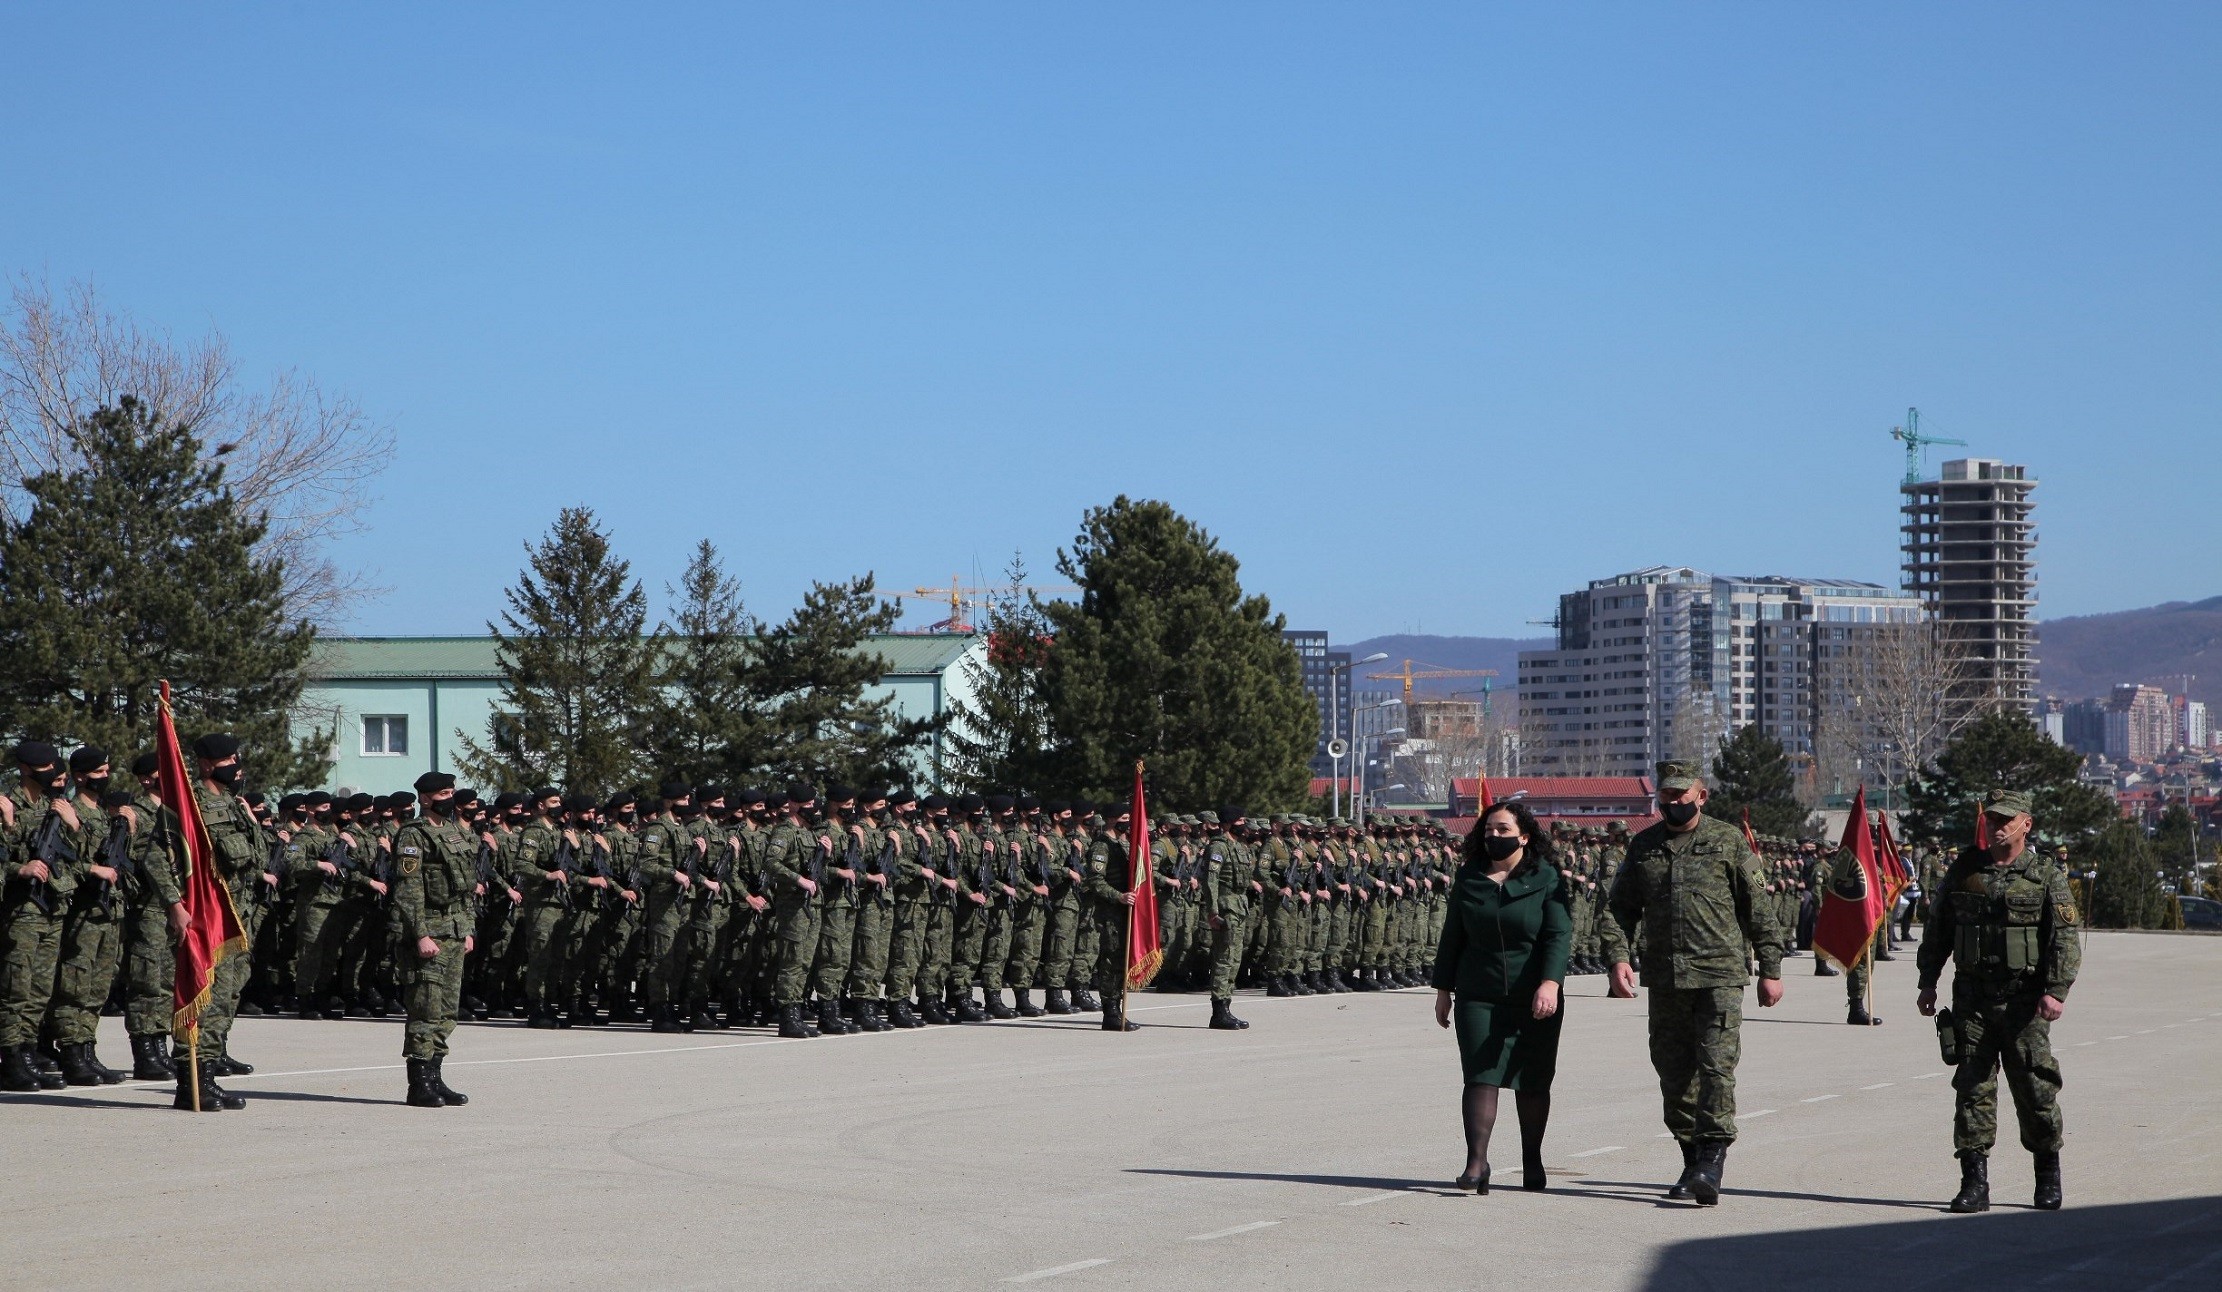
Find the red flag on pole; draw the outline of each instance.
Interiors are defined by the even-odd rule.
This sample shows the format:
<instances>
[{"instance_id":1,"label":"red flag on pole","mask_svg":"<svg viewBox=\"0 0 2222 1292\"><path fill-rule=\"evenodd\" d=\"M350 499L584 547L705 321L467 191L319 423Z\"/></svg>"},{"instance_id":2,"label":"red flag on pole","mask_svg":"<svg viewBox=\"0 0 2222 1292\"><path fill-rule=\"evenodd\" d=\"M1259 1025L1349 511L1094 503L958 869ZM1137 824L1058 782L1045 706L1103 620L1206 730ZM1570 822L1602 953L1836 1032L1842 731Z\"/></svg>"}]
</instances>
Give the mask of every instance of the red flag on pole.
<instances>
[{"instance_id":1,"label":"red flag on pole","mask_svg":"<svg viewBox=\"0 0 2222 1292\"><path fill-rule=\"evenodd\" d=\"M1879 870L1886 889L1885 910L1894 910L1897 897L1911 886L1913 877L1891 834L1886 816L1877 814L1875 836Z\"/></svg>"},{"instance_id":2,"label":"red flag on pole","mask_svg":"<svg viewBox=\"0 0 2222 1292\"><path fill-rule=\"evenodd\" d=\"M1856 795L1832 874L1822 890L1821 906L1814 923L1812 942L1816 954L1849 969L1866 951L1888 909L1885 886L1878 872L1874 843L1862 788Z\"/></svg>"},{"instance_id":3,"label":"red flag on pole","mask_svg":"<svg viewBox=\"0 0 2222 1292\"><path fill-rule=\"evenodd\" d=\"M1477 818L1483 818L1487 816L1493 805L1493 799L1485 772L1477 772L1478 782L1478 795Z\"/></svg>"},{"instance_id":4,"label":"red flag on pole","mask_svg":"<svg viewBox=\"0 0 2222 1292\"><path fill-rule=\"evenodd\" d=\"M1143 780L1143 763L1137 760L1130 816L1130 878L1135 902L1131 905L1127 935L1126 982L1129 991L1140 991L1152 981L1162 965L1159 913Z\"/></svg>"},{"instance_id":5,"label":"red flag on pole","mask_svg":"<svg viewBox=\"0 0 2222 1292\"><path fill-rule=\"evenodd\" d=\"M1742 829L1747 841L1747 845L1754 855L1762 855L1750 823L1748 805L1742 809Z\"/></svg>"},{"instance_id":6,"label":"red flag on pole","mask_svg":"<svg viewBox=\"0 0 2222 1292\"><path fill-rule=\"evenodd\" d=\"M174 725L168 681L161 682L158 712L157 752L163 802L180 824L172 854L181 870L182 903L191 921L176 947L172 1029L196 1041L200 1012L210 999L216 967L224 959L248 946L230 891L214 870L212 844L195 795L193 778L182 754Z\"/></svg>"}]
</instances>

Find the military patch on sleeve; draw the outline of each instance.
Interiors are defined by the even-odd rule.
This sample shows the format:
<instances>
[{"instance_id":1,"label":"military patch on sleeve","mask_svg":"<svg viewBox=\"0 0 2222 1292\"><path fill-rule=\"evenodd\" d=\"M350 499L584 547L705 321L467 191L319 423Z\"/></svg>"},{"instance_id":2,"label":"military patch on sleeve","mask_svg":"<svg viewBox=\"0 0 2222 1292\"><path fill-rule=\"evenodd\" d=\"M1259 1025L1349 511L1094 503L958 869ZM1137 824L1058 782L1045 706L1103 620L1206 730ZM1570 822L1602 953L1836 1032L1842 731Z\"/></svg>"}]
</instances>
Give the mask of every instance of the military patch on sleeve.
<instances>
[{"instance_id":1,"label":"military patch on sleeve","mask_svg":"<svg viewBox=\"0 0 2222 1292\"><path fill-rule=\"evenodd\" d=\"M420 863L420 858L416 849L405 849L403 859L400 864L400 872L404 875L414 875L418 870Z\"/></svg>"},{"instance_id":2,"label":"military patch on sleeve","mask_svg":"<svg viewBox=\"0 0 2222 1292\"><path fill-rule=\"evenodd\" d=\"M417 856L421 855L419 849L413 846L404 846L399 850L403 856Z\"/></svg>"},{"instance_id":3,"label":"military patch on sleeve","mask_svg":"<svg viewBox=\"0 0 2222 1292\"><path fill-rule=\"evenodd\" d=\"M2066 925L2076 925L2079 921L2078 911L2072 899L2056 902L2055 909L2057 918Z\"/></svg>"}]
</instances>

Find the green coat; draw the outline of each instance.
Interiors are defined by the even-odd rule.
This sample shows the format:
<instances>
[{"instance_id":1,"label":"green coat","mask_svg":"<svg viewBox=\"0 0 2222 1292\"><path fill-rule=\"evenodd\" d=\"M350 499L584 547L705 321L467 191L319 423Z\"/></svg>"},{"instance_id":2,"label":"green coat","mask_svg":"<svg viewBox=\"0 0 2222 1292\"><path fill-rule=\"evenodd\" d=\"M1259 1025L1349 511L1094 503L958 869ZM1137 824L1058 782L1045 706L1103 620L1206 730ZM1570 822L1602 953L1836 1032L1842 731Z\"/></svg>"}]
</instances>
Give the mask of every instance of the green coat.
<instances>
[{"instance_id":1,"label":"green coat","mask_svg":"<svg viewBox=\"0 0 2222 1292\"><path fill-rule=\"evenodd\" d=\"M1564 983L1571 949L1571 913L1562 874L1550 864L1524 860L1501 885L1489 879L1482 864L1461 865L1454 884L1435 959L1433 986L1455 992L1460 1000L1493 1001L1530 998L1543 981Z\"/></svg>"}]
</instances>

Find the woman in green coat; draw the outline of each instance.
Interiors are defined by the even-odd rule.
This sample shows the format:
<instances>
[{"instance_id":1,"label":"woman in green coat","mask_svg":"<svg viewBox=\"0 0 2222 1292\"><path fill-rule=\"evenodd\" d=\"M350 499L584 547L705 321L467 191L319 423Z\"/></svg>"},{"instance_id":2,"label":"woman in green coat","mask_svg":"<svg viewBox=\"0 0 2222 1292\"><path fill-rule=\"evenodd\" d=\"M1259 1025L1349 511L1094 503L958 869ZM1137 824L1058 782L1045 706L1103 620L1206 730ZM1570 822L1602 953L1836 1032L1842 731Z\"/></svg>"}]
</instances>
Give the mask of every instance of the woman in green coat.
<instances>
[{"instance_id":1,"label":"woman in green coat","mask_svg":"<svg viewBox=\"0 0 2222 1292\"><path fill-rule=\"evenodd\" d=\"M1541 1152L1562 1021L1561 990L1570 956L1572 917L1561 872L1551 864L1549 839L1524 803L1512 801L1493 806L1469 835L1435 959L1436 1022L1447 1029L1455 1021L1465 1080L1462 1109L1468 1159L1456 1187L1487 1195L1489 1183L1488 1146L1502 1088L1514 1090L1522 1138L1523 1189L1542 1190L1546 1184Z\"/></svg>"}]
</instances>

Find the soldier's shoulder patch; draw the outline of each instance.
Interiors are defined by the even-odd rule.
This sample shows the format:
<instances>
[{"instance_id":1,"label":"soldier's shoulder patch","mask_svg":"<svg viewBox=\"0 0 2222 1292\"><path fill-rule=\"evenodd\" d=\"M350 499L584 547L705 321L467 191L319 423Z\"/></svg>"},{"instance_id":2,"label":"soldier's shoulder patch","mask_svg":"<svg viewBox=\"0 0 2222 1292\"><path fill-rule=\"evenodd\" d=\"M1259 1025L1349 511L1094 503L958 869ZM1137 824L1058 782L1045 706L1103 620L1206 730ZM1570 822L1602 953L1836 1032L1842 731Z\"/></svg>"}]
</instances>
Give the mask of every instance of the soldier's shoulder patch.
<instances>
[{"instance_id":1,"label":"soldier's shoulder patch","mask_svg":"<svg viewBox=\"0 0 2222 1292\"><path fill-rule=\"evenodd\" d=\"M405 845L399 849L400 853L405 856L416 856L421 855L421 850L414 846Z\"/></svg>"},{"instance_id":2,"label":"soldier's shoulder patch","mask_svg":"<svg viewBox=\"0 0 2222 1292\"><path fill-rule=\"evenodd\" d=\"M422 860L415 849L405 849L403 857L400 863L400 873L404 875L413 875L417 872Z\"/></svg>"},{"instance_id":3,"label":"soldier's shoulder patch","mask_svg":"<svg viewBox=\"0 0 2222 1292\"><path fill-rule=\"evenodd\" d=\"M2061 922L2070 925L2079 924L2079 917L2077 909L2072 899L2056 903L2056 915Z\"/></svg>"}]
</instances>

